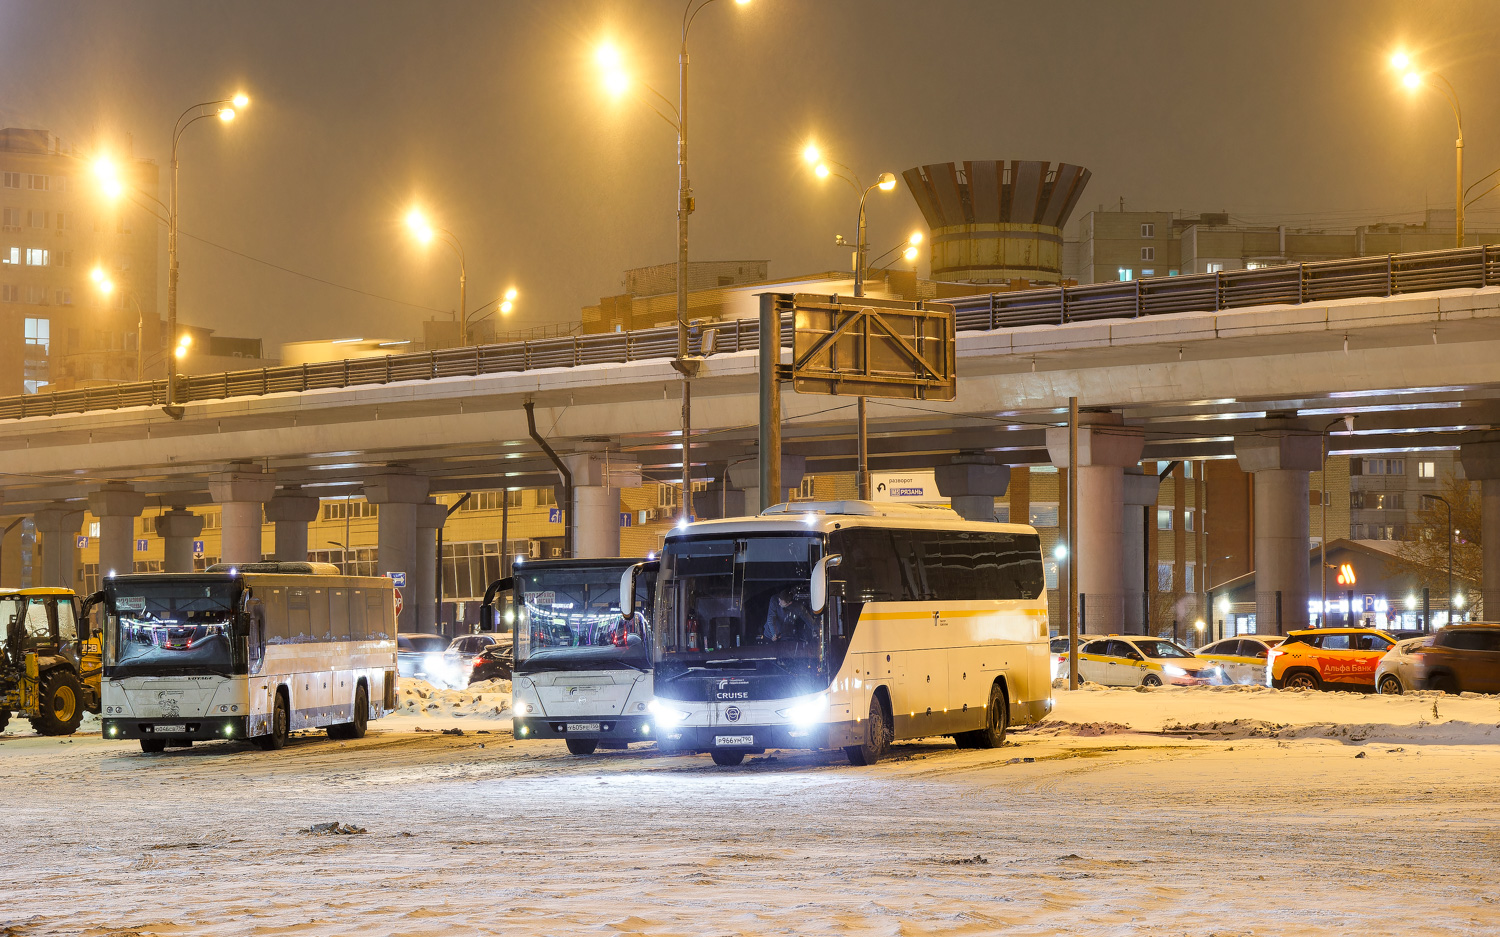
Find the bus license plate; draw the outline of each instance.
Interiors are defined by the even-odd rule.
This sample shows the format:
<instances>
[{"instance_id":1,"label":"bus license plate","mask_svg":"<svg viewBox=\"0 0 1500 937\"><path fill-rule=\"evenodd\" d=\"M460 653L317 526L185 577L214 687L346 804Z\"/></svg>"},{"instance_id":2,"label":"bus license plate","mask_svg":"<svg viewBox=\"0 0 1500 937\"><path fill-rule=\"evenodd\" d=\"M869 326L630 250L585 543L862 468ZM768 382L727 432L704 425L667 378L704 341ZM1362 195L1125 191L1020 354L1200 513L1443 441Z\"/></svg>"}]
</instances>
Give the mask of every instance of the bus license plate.
<instances>
[{"instance_id":1,"label":"bus license plate","mask_svg":"<svg viewBox=\"0 0 1500 937\"><path fill-rule=\"evenodd\" d=\"M185 732L187 727L183 724L164 724L155 726L154 733L159 734L164 733Z\"/></svg>"},{"instance_id":2,"label":"bus license plate","mask_svg":"<svg viewBox=\"0 0 1500 937\"><path fill-rule=\"evenodd\" d=\"M602 729L600 723L568 723L566 726L566 731L571 732L598 732Z\"/></svg>"},{"instance_id":3,"label":"bus license plate","mask_svg":"<svg viewBox=\"0 0 1500 937\"><path fill-rule=\"evenodd\" d=\"M737 735L727 736L721 735L715 737L715 742L716 746L754 746L754 735Z\"/></svg>"}]
</instances>

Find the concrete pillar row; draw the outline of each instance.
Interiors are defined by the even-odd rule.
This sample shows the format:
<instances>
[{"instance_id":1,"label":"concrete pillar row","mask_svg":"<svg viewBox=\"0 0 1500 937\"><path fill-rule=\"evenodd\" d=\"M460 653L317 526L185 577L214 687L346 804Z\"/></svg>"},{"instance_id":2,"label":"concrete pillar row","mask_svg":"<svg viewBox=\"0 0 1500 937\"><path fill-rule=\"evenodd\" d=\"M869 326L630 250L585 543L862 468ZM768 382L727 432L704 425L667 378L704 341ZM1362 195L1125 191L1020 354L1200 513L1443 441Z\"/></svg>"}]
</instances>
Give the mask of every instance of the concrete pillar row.
<instances>
[{"instance_id":1,"label":"concrete pillar row","mask_svg":"<svg viewBox=\"0 0 1500 937\"><path fill-rule=\"evenodd\" d=\"M411 600L415 605L417 631L434 632L439 631L436 607L438 593L437 552L437 532L446 524L447 507L430 498L416 508L416 550L414 567L408 575L408 582L411 587Z\"/></svg>"},{"instance_id":2,"label":"concrete pillar row","mask_svg":"<svg viewBox=\"0 0 1500 937\"><path fill-rule=\"evenodd\" d=\"M112 572L122 575L134 572L135 520L145 507L145 496L124 483L110 482L100 489L90 493L87 500L90 512L100 519L99 564L102 576Z\"/></svg>"},{"instance_id":3,"label":"concrete pillar row","mask_svg":"<svg viewBox=\"0 0 1500 937\"><path fill-rule=\"evenodd\" d=\"M411 633L416 627L415 597L412 592L418 559L417 540L417 510L427 499L429 480L424 476L397 474L387 474L374 477L365 483L364 489L367 500L379 506L378 529L378 574L403 573L407 578L407 587L402 590L402 610L397 617L398 631Z\"/></svg>"},{"instance_id":4,"label":"concrete pillar row","mask_svg":"<svg viewBox=\"0 0 1500 937\"><path fill-rule=\"evenodd\" d=\"M1123 520L1122 524L1124 601L1123 616L1125 634L1145 634L1151 631L1145 599L1155 584L1147 567L1147 538L1150 526L1147 510L1157 502L1160 482L1156 475L1143 473L1138 469L1123 472Z\"/></svg>"},{"instance_id":5,"label":"concrete pillar row","mask_svg":"<svg viewBox=\"0 0 1500 937\"><path fill-rule=\"evenodd\" d=\"M1077 564L1078 589L1083 598L1083 621L1089 633L1114 633L1123 626L1125 613L1124 468L1138 465L1145 441L1142 428L1125 426L1120 413L1080 413L1078 433L1077 478L1068 481L1077 487L1077 544L1069 544L1069 561ZM1064 470L1069 466L1069 432L1067 427L1048 427L1046 436L1048 451L1054 465Z\"/></svg>"},{"instance_id":6,"label":"concrete pillar row","mask_svg":"<svg viewBox=\"0 0 1500 937\"><path fill-rule=\"evenodd\" d=\"M579 558L615 557L620 555L620 488L639 487L642 481L639 463L603 452L581 452L563 458L573 477L575 530L574 551Z\"/></svg>"},{"instance_id":7,"label":"concrete pillar row","mask_svg":"<svg viewBox=\"0 0 1500 937\"><path fill-rule=\"evenodd\" d=\"M262 541L263 505L273 497L275 490L274 476L262 472L256 466L247 466L240 469L215 475L210 478L209 488L212 498L221 508L221 563L236 565L260 562L263 554Z\"/></svg>"},{"instance_id":8,"label":"concrete pillar row","mask_svg":"<svg viewBox=\"0 0 1500 937\"><path fill-rule=\"evenodd\" d=\"M1495 620L1500 614L1500 439L1485 439L1479 442L1461 445L1459 458L1465 475L1469 480L1481 482L1481 591L1483 602L1482 612L1487 620Z\"/></svg>"},{"instance_id":9,"label":"concrete pillar row","mask_svg":"<svg viewBox=\"0 0 1500 937\"><path fill-rule=\"evenodd\" d=\"M1277 632L1281 633L1309 627L1310 542L1309 537L1309 475L1321 466L1321 444L1319 435L1302 430L1271 427L1254 434L1235 436L1234 448L1241 470L1253 474L1254 513L1253 511L1257 631L1264 634Z\"/></svg>"},{"instance_id":10,"label":"concrete pillar row","mask_svg":"<svg viewBox=\"0 0 1500 937\"><path fill-rule=\"evenodd\" d=\"M203 518L183 508L174 507L155 518L155 531L164 539L164 571L171 573L192 572L194 568L193 541L201 534L204 524Z\"/></svg>"},{"instance_id":11,"label":"concrete pillar row","mask_svg":"<svg viewBox=\"0 0 1500 937\"><path fill-rule=\"evenodd\" d=\"M274 523L274 553L276 560L286 562L305 562L308 558L308 524L317 518L320 503L317 497L302 494L300 488L291 487L283 489L264 505L265 519Z\"/></svg>"},{"instance_id":12,"label":"concrete pillar row","mask_svg":"<svg viewBox=\"0 0 1500 937\"><path fill-rule=\"evenodd\" d=\"M76 539L83 520L83 511L80 503L59 501L35 512L32 518L42 539L40 576L35 585L68 588L75 588L74 571L77 543ZM102 573L107 573L107 569L100 568Z\"/></svg>"},{"instance_id":13,"label":"concrete pillar row","mask_svg":"<svg viewBox=\"0 0 1500 937\"><path fill-rule=\"evenodd\" d=\"M986 454L961 454L953 457L950 464L935 466L935 480L939 493L950 500L951 507L962 517L971 521L995 521L995 498L1004 496L1008 488L1011 467L997 463L994 457Z\"/></svg>"}]
</instances>

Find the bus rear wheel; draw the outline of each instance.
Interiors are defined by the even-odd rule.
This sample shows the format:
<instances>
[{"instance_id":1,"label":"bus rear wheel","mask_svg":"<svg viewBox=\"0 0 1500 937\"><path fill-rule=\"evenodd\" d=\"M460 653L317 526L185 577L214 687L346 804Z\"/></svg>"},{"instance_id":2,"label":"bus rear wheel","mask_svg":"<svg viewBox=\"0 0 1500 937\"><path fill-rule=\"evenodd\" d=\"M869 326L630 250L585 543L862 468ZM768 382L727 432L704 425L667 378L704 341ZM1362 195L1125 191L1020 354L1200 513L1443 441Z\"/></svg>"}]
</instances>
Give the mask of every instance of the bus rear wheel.
<instances>
[{"instance_id":1,"label":"bus rear wheel","mask_svg":"<svg viewBox=\"0 0 1500 937\"><path fill-rule=\"evenodd\" d=\"M594 754L598 746L597 740L576 738L568 738L566 741L566 747L571 754L578 755L589 755Z\"/></svg>"},{"instance_id":2,"label":"bus rear wheel","mask_svg":"<svg viewBox=\"0 0 1500 937\"><path fill-rule=\"evenodd\" d=\"M282 749L286 744L289 734L289 710L284 693L278 693L272 715L269 734L255 737L254 741L261 749L269 751Z\"/></svg>"},{"instance_id":3,"label":"bus rear wheel","mask_svg":"<svg viewBox=\"0 0 1500 937\"><path fill-rule=\"evenodd\" d=\"M728 767L737 766L741 764L745 757L745 753L741 752L723 751L725 752L715 751L710 753L713 761L716 765Z\"/></svg>"},{"instance_id":4,"label":"bus rear wheel","mask_svg":"<svg viewBox=\"0 0 1500 937\"><path fill-rule=\"evenodd\" d=\"M327 726L326 732L331 739L359 739L365 736L368 724L369 705L367 692L364 686L360 685L356 691L351 722Z\"/></svg>"},{"instance_id":5,"label":"bus rear wheel","mask_svg":"<svg viewBox=\"0 0 1500 937\"><path fill-rule=\"evenodd\" d=\"M865 739L862 744L844 747L851 764L858 766L874 765L886 754L891 736L884 709L879 698L872 698L866 729Z\"/></svg>"}]
</instances>

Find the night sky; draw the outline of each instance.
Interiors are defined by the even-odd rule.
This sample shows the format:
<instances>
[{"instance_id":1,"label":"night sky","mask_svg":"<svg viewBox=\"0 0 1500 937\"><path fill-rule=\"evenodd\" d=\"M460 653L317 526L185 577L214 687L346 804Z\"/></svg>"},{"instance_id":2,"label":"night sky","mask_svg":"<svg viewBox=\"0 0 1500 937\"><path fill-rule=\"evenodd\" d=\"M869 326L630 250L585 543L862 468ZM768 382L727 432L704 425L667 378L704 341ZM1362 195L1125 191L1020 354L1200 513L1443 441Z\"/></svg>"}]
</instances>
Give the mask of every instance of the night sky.
<instances>
[{"instance_id":1,"label":"night sky","mask_svg":"<svg viewBox=\"0 0 1500 937\"><path fill-rule=\"evenodd\" d=\"M47 128L81 150L133 136L135 153L167 166L171 123L185 106L246 90L253 103L231 126L205 120L191 129L182 148L182 230L257 258L389 299L373 298L285 273L186 238L182 250L182 321L278 342L351 336L413 338L422 319L457 306L457 261L443 247L416 248L400 221L414 203L465 242L471 308L516 285L522 297L509 328L577 318L579 307L620 290L623 269L674 259L674 132L643 104L603 93L593 49L605 37L619 45L632 72L675 101L680 2L175 3L0 0L0 125ZM699 209L693 216L693 260L766 259L775 277L848 266L834 234L854 234L855 196L842 182L813 180L798 155L809 137L866 177L950 159L1018 158L1081 163L1094 172L1074 218L1095 207L1230 212L1238 219L1348 225L1452 206L1454 118L1440 95L1400 89L1386 59L1401 44L1452 81L1464 103L1469 181L1500 165L1500 127L1491 90L1500 86L1500 2L877 2L873 0L719 0L700 15L691 35L690 167ZM905 187L871 199L871 242L878 253L921 225ZM1471 212L1471 224L1500 222L1500 212Z\"/></svg>"}]
</instances>

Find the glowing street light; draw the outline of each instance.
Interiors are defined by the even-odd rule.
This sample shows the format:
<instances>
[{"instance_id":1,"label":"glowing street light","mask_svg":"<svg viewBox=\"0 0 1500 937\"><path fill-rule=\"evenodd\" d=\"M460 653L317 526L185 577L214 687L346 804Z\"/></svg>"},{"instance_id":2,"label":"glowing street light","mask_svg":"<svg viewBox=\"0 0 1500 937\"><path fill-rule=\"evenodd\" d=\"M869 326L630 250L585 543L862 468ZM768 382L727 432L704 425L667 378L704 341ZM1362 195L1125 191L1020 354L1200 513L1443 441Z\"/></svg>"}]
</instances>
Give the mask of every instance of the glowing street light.
<instances>
[{"instance_id":1,"label":"glowing street light","mask_svg":"<svg viewBox=\"0 0 1500 937\"><path fill-rule=\"evenodd\" d=\"M1457 137L1455 142L1456 160L1455 200L1456 242L1457 247L1464 247L1464 219L1463 154L1464 142L1461 110L1456 91L1448 80L1438 72L1428 72L1442 84L1433 86L1448 100L1453 111L1457 128ZM1425 85L1424 76L1410 55L1402 50L1398 50L1389 58L1390 65L1400 76L1400 83L1411 92Z\"/></svg>"},{"instance_id":2,"label":"glowing street light","mask_svg":"<svg viewBox=\"0 0 1500 937\"><path fill-rule=\"evenodd\" d=\"M468 345L468 312L466 304L466 258L461 242L451 231L432 224L421 209L414 207L406 215L405 222L413 237L424 247L428 245L440 234L442 239L457 255L460 265L459 285L460 289L459 315L462 333L460 337L463 344Z\"/></svg>"}]
</instances>

